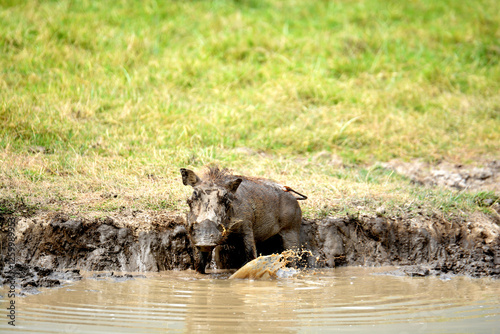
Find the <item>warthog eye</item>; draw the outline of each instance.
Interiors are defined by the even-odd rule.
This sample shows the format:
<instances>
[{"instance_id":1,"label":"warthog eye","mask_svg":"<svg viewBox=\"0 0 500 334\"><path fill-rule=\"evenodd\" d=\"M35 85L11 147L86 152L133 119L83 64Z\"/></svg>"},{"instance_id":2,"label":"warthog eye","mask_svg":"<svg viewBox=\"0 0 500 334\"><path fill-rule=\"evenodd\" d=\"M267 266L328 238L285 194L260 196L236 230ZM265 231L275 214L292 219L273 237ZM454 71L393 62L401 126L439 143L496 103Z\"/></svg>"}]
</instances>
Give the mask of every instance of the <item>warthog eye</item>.
<instances>
[{"instance_id":1,"label":"warthog eye","mask_svg":"<svg viewBox=\"0 0 500 334\"><path fill-rule=\"evenodd\" d=\"M196 201L200 198L200 194L199 192L195 190L192 194L187 200L187 204L190 206L192 205L194 201Z\"/></svg>"},{"instance_id":2,"label":"warthog eye","mask_svg":"<svg viewBox=\"0 0 500 334\"><path fill-rule=\"evenodd\" d=\"M221 199L221 203L225 206L229 206L231 203L232 199L230 195L231 194L226 193L226 195L225 193Z\"/></svg>"},{"instance_id":3,"label":"warthog eye","mask_svg":"<svg viewBox=\"0 0 500 334\"><path fill-rule=\"evenodd\" d=\"M192 202L193 201L199 200L198 199L200 198L200 194L199 192L195 190L192 194L192 196L187 200Z\"/></svg>"}]
</instances>

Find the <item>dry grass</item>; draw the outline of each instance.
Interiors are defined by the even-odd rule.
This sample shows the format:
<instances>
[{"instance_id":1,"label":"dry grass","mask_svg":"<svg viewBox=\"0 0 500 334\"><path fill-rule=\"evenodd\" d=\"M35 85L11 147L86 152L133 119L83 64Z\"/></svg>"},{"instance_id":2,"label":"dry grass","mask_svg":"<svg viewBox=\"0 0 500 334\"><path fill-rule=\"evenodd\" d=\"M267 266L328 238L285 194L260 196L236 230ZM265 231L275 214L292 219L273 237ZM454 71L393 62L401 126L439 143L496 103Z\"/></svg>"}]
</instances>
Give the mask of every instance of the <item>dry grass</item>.
<instances>
[{"instance_id":1,"label":"dry grass","mask_svg":"<svg viewBox=\"0 0 500 334\"><path fill-rule=\"evenodd\" d=\"M191 192L191 187L183 186L178 167L151 163L120 165L114 159L97 156L66 162L75 168L71 171L58 171L59 163L55 163L44 154L39 153L28 156L19 154L2 152L0 156L0 198L7 199L11 202L22 202L26 207L44 211L63 211L71 215L104 216L113 212L125 210L183 212L188 209L185 200ZM309 199L301 203L305 217L319 217L329 215L352 215L367 214L402 215L442 213L463 214L478 209L475 193L463 193L442 189L435 189L415 185L407 179L377 165L364 168L334 165L329 159L318 162L316 157L308 159L255 155L235 151L238 163L232 171L237 174L270 178L307 195ZM218 161L212 158L198 157L201 163ZM202 172L203 168L191 167L197 172ZM21 209L16 214L28 214Z\"/></svg>"},{"instance_id":2,"label":"dry grass","mask_svg":"<svg viewBox=\"0 0 500 334\"><path fill-rule=\"evenodd\" d=\"M428 161L446 160L467 163L485 155L498 159L500 148L500 48L499 39L500 8L497 1L485 0L470 2L442 1L398 2L362 1L234 1L226 0L178 2L136 1L28 2L0 1L0 196L5 201L24 200L44 209L107 212L124 208L183 211L183 201L189 190L180 185L178 168L190 166L195 169L214 162L240 173L276 179L306 193L311 199L304 203L306 214L315 215L385 207L402 208L409 202L415 208L425 206L427 189L419 189L403 178L375 166L378 161L422 159ZM432 189L428 204L477 210L470 196ZM323 150L340 159L346 168L313 158ZM243 150L264 153L248 155Z\"/></svg>"}]
</instances>

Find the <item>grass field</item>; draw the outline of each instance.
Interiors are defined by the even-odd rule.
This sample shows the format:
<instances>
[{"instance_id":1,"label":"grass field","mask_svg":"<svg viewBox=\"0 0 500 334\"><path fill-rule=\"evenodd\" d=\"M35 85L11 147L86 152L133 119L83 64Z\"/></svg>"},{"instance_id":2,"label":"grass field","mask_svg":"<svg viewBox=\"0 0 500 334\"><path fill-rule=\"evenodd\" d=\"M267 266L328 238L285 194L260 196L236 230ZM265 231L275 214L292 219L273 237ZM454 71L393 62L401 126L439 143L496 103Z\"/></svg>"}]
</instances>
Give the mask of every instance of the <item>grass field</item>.
<instances>
[{"instance_id":1,"label":"grass field","mask_svg":"<svg viewBox=\"0 0 500 334\"><path fill-rule=\"evenodd\" d=\"M180 184L179 167L190 167L196 170L209 163L217 163L241 173L274 178L303 191L311 197L304 207L309 216L374 209L383 204L396 212L405 210L476 211L476 194L418 187L402 177L379 167L376 163L396 159L469 163L485 157L500 158L500 3L494 0L460 1L264 1L29 1L25 2L0 0L0 201L3 212L41 209L80 212L108 212L125 208L184 211L184 199L189 190ZM347 168L315 159L321 151L339 158Z\"/></svg>"}]
</instances>

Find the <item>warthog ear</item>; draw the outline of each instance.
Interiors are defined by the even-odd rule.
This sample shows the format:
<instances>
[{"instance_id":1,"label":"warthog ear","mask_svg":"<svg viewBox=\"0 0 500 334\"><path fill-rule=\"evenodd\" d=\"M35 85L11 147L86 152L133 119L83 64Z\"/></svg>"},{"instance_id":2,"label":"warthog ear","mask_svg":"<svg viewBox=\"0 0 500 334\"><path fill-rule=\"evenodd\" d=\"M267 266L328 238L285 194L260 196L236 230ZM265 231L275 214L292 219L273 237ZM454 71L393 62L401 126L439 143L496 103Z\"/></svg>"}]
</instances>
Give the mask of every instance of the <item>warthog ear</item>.
<instances>
[{"instance_id":1,"label":"warthog ear","mask_svg":"<svg viewBox=\"0 0 500 334\"><path fill-rule=\"evenodd\" d=\"M242 179L240 178L236 178L238 179L227 182L226 187L230 192L235 193L237 189L242 181Z\"/></svg>"},{"instance_id":2,"label":"warthog ear","mask_svg":"<svg viewBox=\"0 0 500 334\"><path fill-rule=\"evenodd\" d=\"M193 171L183 168L180 169L180 170L182 177L183 184L187 186L188 185L194 187L201 182L201 180Z\"/></svg>"}]
</instances>

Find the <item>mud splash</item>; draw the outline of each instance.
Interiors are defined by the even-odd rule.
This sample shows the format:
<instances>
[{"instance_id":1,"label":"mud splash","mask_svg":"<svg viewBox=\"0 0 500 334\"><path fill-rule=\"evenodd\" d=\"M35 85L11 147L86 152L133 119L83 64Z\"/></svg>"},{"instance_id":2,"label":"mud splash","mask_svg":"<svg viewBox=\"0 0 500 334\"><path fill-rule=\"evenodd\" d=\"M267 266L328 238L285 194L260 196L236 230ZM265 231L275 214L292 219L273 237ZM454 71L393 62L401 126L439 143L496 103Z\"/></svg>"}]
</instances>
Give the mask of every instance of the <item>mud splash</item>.
<instances>
[{"instance_id":1,"label":"mud splash","mask_svg":"<svg viewBox=\"0 0 500 334\"><path fill-rule=\"evenodd\" d=\"M311 255L310 251L302 251L286 250L279 254L273 254L266 256L260 256L246 264L229 277L229 279L259 279L282 278L287 278L292 277L298 274L299 270L293 266L289 269L286 265L299 263L306 255Z\"/></svg>"},{"instance_id":2,"label":"mud splash","mask_svg":"<svg viewBox=\"0 0 500 334\"><path fill-rule=\"evenodd\" d=\"M282 254L275 254L267 256L261 256L249 262L242 267L229 277L229 279L243 279L247 278L252 279L267 279L272 277L276 278L278 270L286 267L286 263Z\"/></svg>"}]
</instances>

